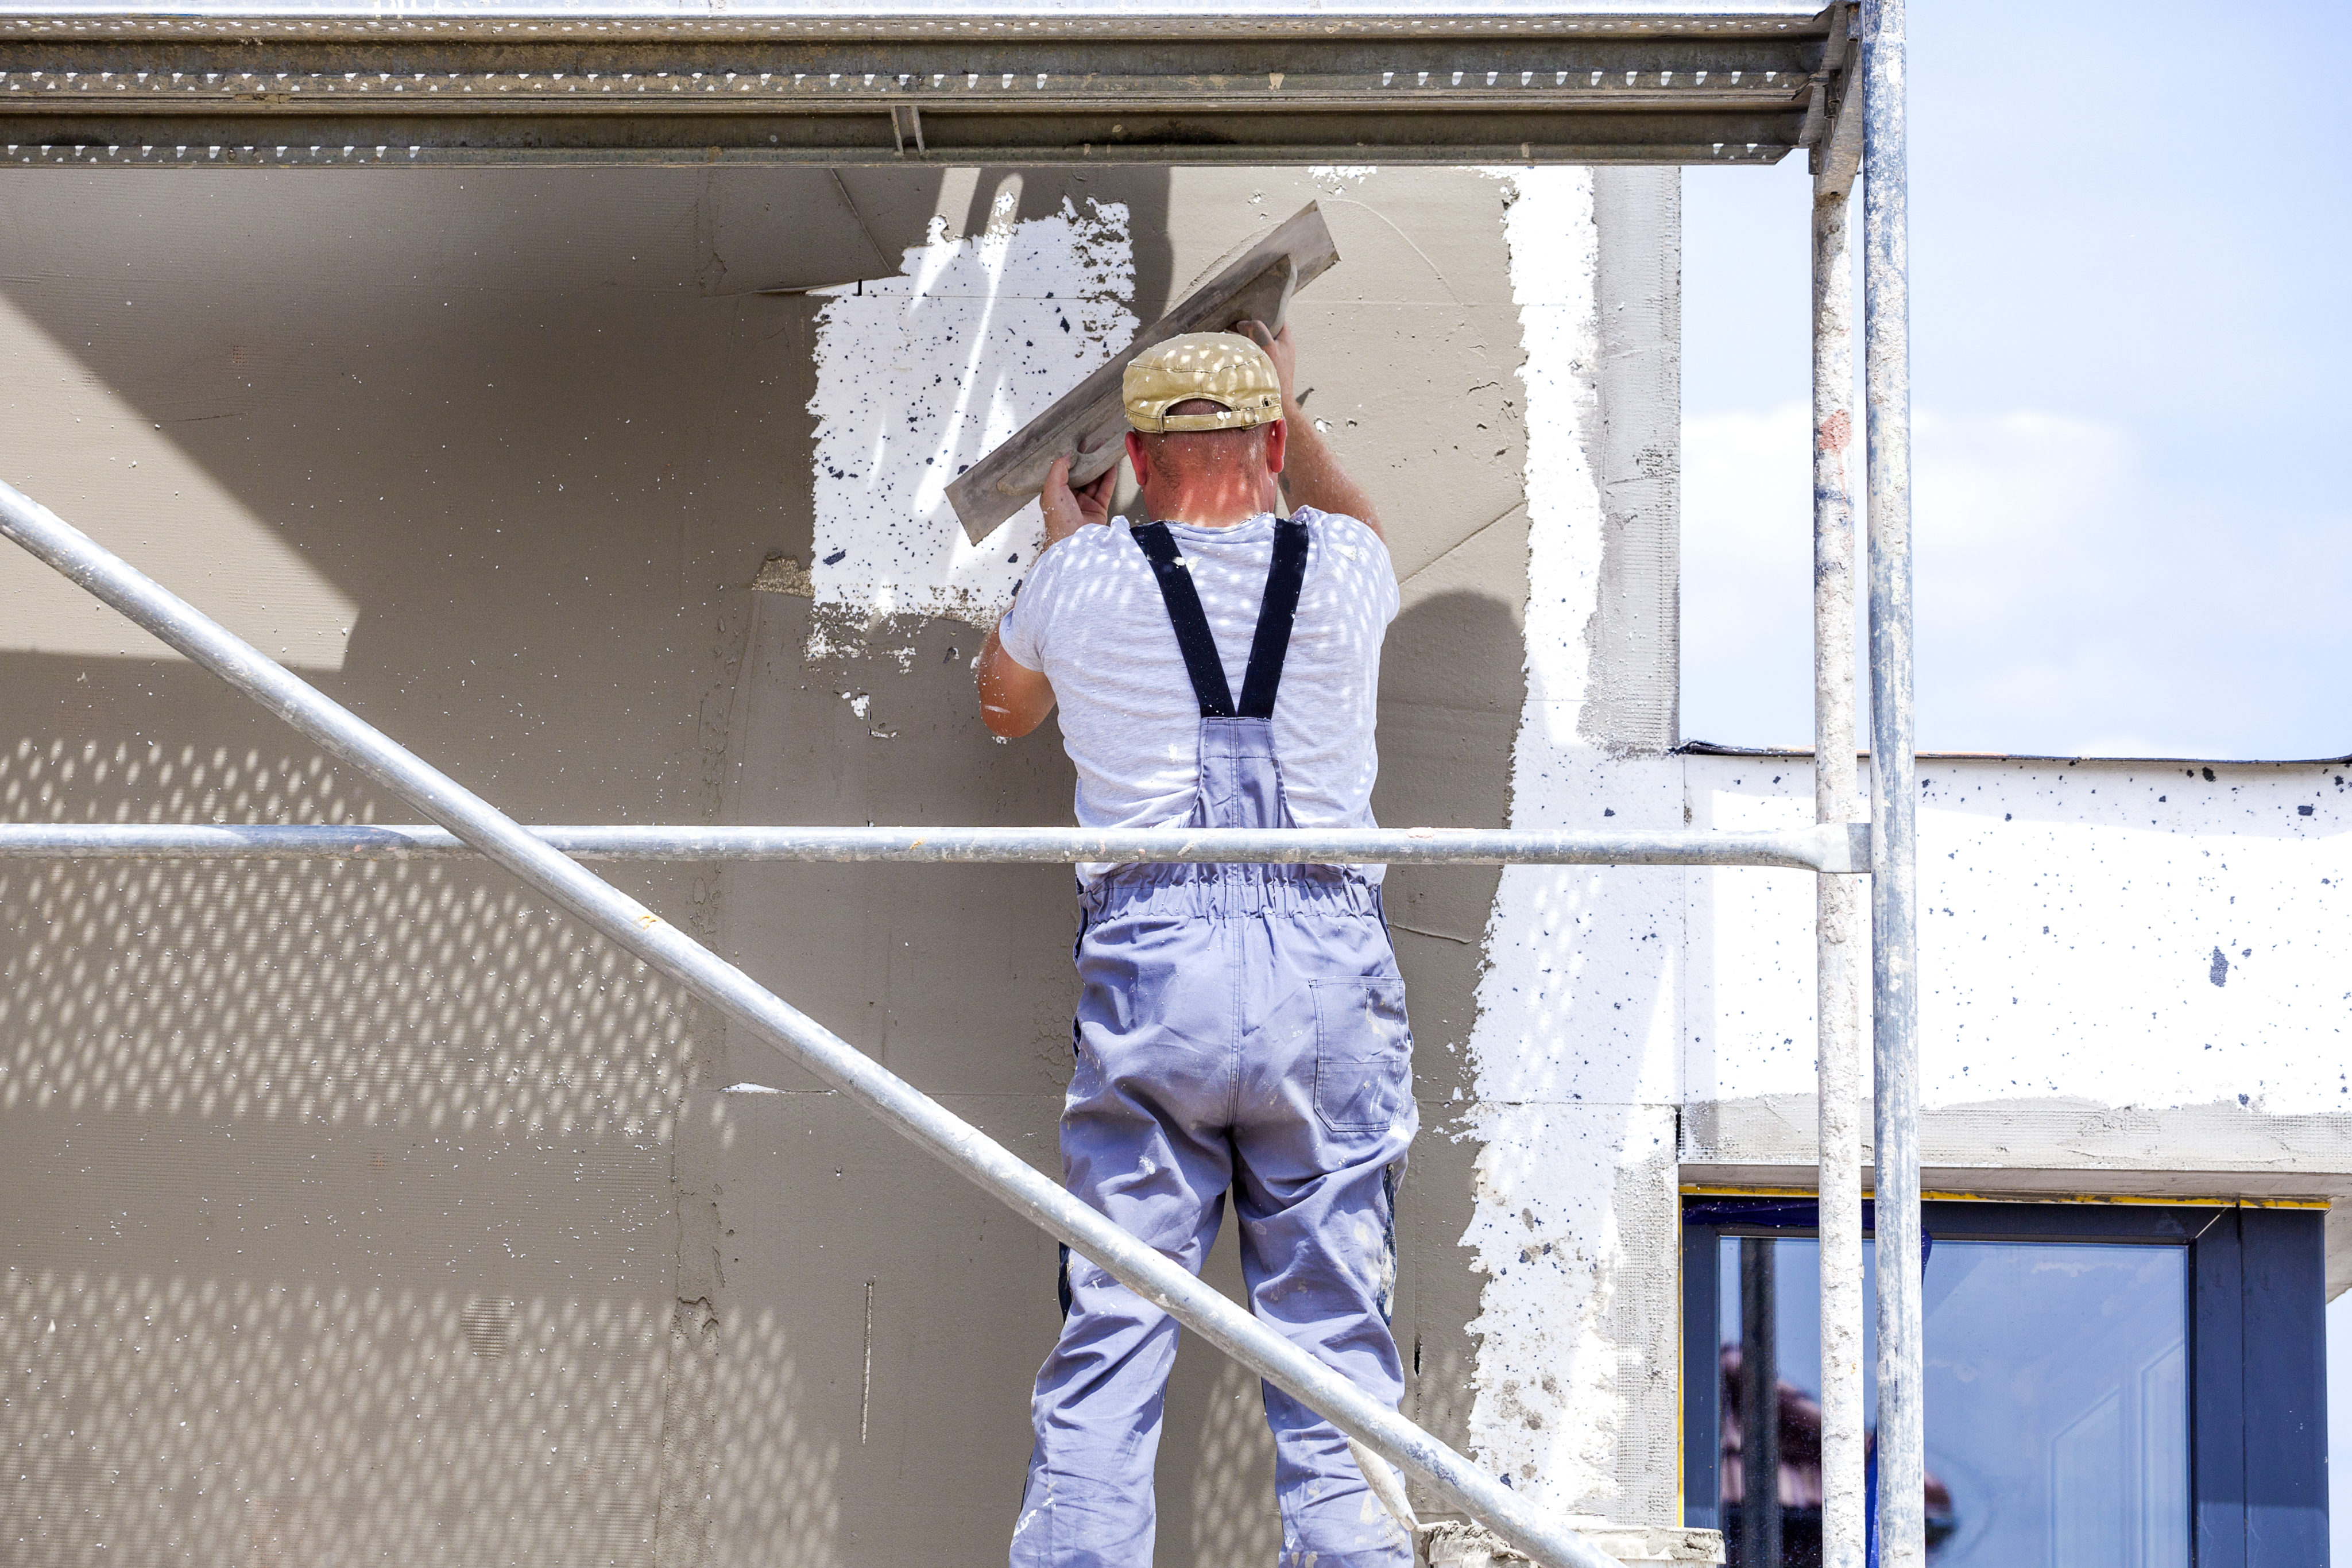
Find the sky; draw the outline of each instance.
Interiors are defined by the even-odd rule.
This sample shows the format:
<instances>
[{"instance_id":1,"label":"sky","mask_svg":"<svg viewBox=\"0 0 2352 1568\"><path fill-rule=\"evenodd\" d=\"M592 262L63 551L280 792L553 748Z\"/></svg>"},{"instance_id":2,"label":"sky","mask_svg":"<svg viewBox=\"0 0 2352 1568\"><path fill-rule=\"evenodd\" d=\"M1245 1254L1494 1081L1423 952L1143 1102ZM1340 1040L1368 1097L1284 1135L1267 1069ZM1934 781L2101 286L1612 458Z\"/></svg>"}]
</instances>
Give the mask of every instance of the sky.
<instances>
[{"instance_id":1,"label":"sky","mask_svg":"<svg viewBox=\"0 0 2352 1568\"><path fill-rule=\"evenodd\" d=\"M2352 107L2332 65L2352 47L2352 5L2278 3L2233 10L2219 51L2210 9L2160 0L2077 0L2062 6L2000 0L1911 0L1909 106L1918 742L1923 749L2248 759L2352 754L2352 509L2342 486L2352 414L2343 384L2352 341L2352 179L2344 158ZM1685 172L1684 736L1744 745L1810 744L1808 176L1801 154L1772 169L1692 169Z\"/></svg>"}]
</instances>

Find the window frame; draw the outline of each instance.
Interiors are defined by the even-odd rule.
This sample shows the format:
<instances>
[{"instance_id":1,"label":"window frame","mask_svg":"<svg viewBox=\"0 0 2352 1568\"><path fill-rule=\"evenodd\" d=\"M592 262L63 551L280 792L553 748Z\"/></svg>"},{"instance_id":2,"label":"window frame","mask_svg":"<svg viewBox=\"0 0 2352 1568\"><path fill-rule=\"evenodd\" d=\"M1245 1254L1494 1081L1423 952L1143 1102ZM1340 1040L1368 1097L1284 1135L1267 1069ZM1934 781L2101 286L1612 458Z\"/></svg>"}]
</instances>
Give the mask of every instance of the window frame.
<instances>
[{"instance_id":1,"label":"window frame","mask_svg":"<svg viewBox=\"0 0 2352 1568\"><path fill-rule=\"evenodd\" d=\"M1934 1240L2132 1243L2184 1247L2188 1254L2192 1539L2196 1568L2326 1568L2329 1551L2323 1213L2314 1207L2157 1202L2015 1202L1938 1198L1922 1203L1922 1227ZM1817 1235L1818 1211L1811 1195L1685 1193L1682 1207L1683 1520L1686 1527L1719 1529L1719 1388L1714 1375L1692 1377L1691 1369L1715 1367L1720 1347L1717 1240L1725 1235Z\"/></svg>"}]
</instances>

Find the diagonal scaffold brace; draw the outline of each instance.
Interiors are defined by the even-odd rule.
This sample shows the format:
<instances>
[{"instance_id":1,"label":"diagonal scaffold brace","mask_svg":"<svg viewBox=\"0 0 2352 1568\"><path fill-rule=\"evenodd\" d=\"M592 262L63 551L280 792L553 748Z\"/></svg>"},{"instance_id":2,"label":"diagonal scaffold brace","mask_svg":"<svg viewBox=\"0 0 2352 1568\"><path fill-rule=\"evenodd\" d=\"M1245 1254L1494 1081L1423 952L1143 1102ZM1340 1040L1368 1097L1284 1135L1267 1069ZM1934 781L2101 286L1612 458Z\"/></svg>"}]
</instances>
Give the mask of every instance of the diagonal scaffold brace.
<instances>
[{"instance_id":1,"label":"diagonal scaffold brace","mask_svg":"<svg viewBox=\"0 0 2352 1568\"><path fill-rule=\"evenodd\" d=\"M887 1124L1112 1275L1246 1367L1291 1394L1370 1450L1396 1465L1547 1568L1623 1568L1611 1556L1461 1455L1279 1335L1184 1269L1131 1237L1012 1153L697 942L297 677L13 487L0 482L0 533L387 789L566 911L861 1103Z\"/></svg>"}]
</instances>

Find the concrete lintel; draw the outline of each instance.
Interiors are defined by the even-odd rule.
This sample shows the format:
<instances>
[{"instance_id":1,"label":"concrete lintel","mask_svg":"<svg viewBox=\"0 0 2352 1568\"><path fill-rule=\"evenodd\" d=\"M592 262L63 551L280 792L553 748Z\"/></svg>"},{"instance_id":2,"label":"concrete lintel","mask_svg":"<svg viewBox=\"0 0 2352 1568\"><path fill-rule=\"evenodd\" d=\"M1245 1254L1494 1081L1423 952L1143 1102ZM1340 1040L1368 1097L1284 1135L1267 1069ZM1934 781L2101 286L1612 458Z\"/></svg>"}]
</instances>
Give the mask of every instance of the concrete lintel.
<instances>
[{"instance_id":1,"label":"concrete lintel","mask_svg":"<svg viewBox=\"0 0 2352 1568\"><path fill-rule=\"evenodd\" d=\"M2333 1203L2326 1224L2329 1295L2352 1288L2352 1113L2275 1114L2232 1103L2158 1108L2112 1106L2064 1098L2040 1102L1996 1102L1925 1109L1921 1118L1923 1186L1927 1191L2013 1199L2110 1197L2240 1201L2325 1200ZM1815 1103L1810 1094L1785 1094L1685 1105L1682 1118L1681 1181L1689 1185L1811 1189L1816 1177ZM1864 1182L1874 1178L1866 1145Z\"/></svg>"}]
</instances>

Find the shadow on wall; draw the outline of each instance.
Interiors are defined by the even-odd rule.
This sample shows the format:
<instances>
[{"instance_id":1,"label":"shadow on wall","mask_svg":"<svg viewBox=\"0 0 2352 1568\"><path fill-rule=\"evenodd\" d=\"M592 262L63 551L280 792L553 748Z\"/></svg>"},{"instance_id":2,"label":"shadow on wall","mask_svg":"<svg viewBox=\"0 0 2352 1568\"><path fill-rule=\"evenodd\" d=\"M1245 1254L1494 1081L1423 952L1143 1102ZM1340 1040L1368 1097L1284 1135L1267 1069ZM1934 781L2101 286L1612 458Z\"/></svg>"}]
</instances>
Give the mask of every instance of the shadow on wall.
<instances>
[{"instance_id":1,"label":"shadow on wall","mask_svg":"<svg viewBox=\"0 0 2352 1568\"><path fill-rule=\"evenodd\" d=\"M463 862L1 861L0 1112L316 1124L402 1138L529 1135L656 1144L667 1140L690 1055L689 998L635 960L528 897L503 874ZM375 800L313 757L188 742L41 743L21 738L0 759L0 801L11 821L373 821ZM675 905L677 876L637 877L638 891Z\"/></svg>"},{"instance_id":2,"label":"shadow on wall","mask_svg":"<svg viewBox=\"0 0 2352 1568\"><path fill-rule=\"evenodd\" d=\"M23 1377L0 1422L21 1474L10 1508L21 1563L79 1562L102 1550L138 1562L316 1563L369 1549L404 1559L569 1563L622 1558L651 1531L675 1253L666 1142L694 1053L685 999L598 939L522 899L507 880L465 865L0 863L0 1134L9 1188L0 1343ZM313 760L273 748L152 739L15 744L0 756L0 797L12 819L367 820L374 802ZM789 1380L791 1358L772 1343L746 1377Z\"/></svg>"},{"instance_id":3,"label":"shadow on wall","mask_svg":"<svg viewBox=\"0 0 2352 1568\"><path fill-rule=\"evenodd\" d=\"M13 1269L0 1291L0 1350L33 1372L10 1403L18 1475L10 1493L14 1563L184 1560L279 1568L362 1560L560 1564L645 1563L668 1521L656 1516L656 1478L671 1466L656 1369L678 1334L663 1302L561 1292L495 1296L431 1289L361 1289L217 1274L154 1276ZM789 1326L763 1318L733 1326L728 1375L691 1418L723 1421L748 1444L761 1485L726 1502L726 1526L772 1546L761 1562L790 1565L832 1561L839 1443L801 1416L806 1377ZM711 1511L688 1480L659 1490L663 1502Z\"/></svg>"},{"instance_id":4,"label":"shadow on wall","mask_svg":"<svg viewBox=\"0 0 2352 1568\"><path fill-rule=\"evenodd\" d=\"M11 1494L21 1559L317 1563L349 1557L568 1564L756 1553L761 1562L833 1562L843 1546L846 1434L813 1390L855 1365L771 1302L682 1300L677 1119L721 1041L674 989L477 866L94 862L0 865L0 1148L10 1192L0 1342L25 1375L0 1423L26 1478ZM821 279L761 264L835 245L845 211L877 267L931 222L984 221L999 184L984 172L844 171L820 212L793 172L423 171L320 181L61 177L11 185L0 230L0 347L55 371L11 382L7 478L139 563L176 559L165 580L252 636L282 612L261 586L214 569L211 529L257 527L357 613L320 685L524 820L715 821L726 809L759 562L808 548L812 299L745 290ZM0 618L0 817L77 821L400 821L416 814L314 755L275 721L176 659L94 656L40 621L68 597ZM803 783L768 799L778 821L864 820L868 765L921 821L1055 820L1068 798L1059 755L908 772L905 749L831 729L840 694L793 658L773 672L783 730L818 719L835 753L766 751L748 769ZM620 878L652 906L751 954L787 996L804 991L829 948L777 948L757 918L720 919L729 876L680 867ZM886 878L845 887L826 926L845 945L909 907L968 934L990 897ZM1033 1071L1025 1012L984 988L965 994L941 1061ZM969 677L935 654L901 699L935 732L971 723ZM886 1138L887 1225L935 1205L937 1169ZM940 974L883 954L859 1009L931 995ZM1165 232L1164 173L1111 176L1147 235ZM1136 247L1143 298L1167 291L1165 251ZM732 1485L712 1497L710 1430L727 1433ZM1058 200L1030 170L1021 202Z\"/></svg>"},{"instance_id":5,"label":"shadow on wall","mask_svg":"<svg viewBox=\"0 0 2352 1568\"><path fill-rule=\"evenodd\" d=\"M1051 1333L1050 1249L911 1149L807 1095L779 1096L721 1163L726 1236L687 1235L682 1110L716 1080L796 1084L604 945L467 864L0 864L0 1132L9 1186L5 1344L30 1374L0 1433L28 1463L30 1563L109 1552L275 1564L368 1552L468 1562L832 1562L890 1540L932 1562L993 1559L1012 1521L1025 1381ZM754 290L889 273L931 224L978 233L1005 194L1023 218L1092 195L1130 207L1139 320L1179 290L1167 171L921 172L659 171L46 175L12 185L0 231L0 347L50 356L62 379L0 388L21 435L4 476L134 560L180 549L191 576L169 580L207 609L274 613L261 588L205 570L207 529L233 507L356 609L326 690L527 821L1066 821L1071 780L1051 734L999 753L972 719L967 626L911 628L905 664L805 659L806 601L747 591L763 559L809 552L814 299ZM1044 1165L1067 1063L1067 883L1036 869L745 868L621 873L641 897ZM38 623L0 624L0 816L25 821L395 821L414 818L184 663L43 654ZM1481 502L1393 520L1420 549L1382 675L1383 821L1500 827L1522 692L1525 525ZM1401 870L1388 903L1412 999L1425 1135L1402 1200L1397 1330L1413 1373L1409 1408L1461 1441L1479 1281L1464 1268L1475 1145L1451 1142L1496 869ZM1169 1561L1233 1562L1271 1542L1270 1455L1254 1378L1194 1346L1171 1388L1162 1532ZM203 505L152 480L202 476Z\"/></svg>"}]
</instances>

